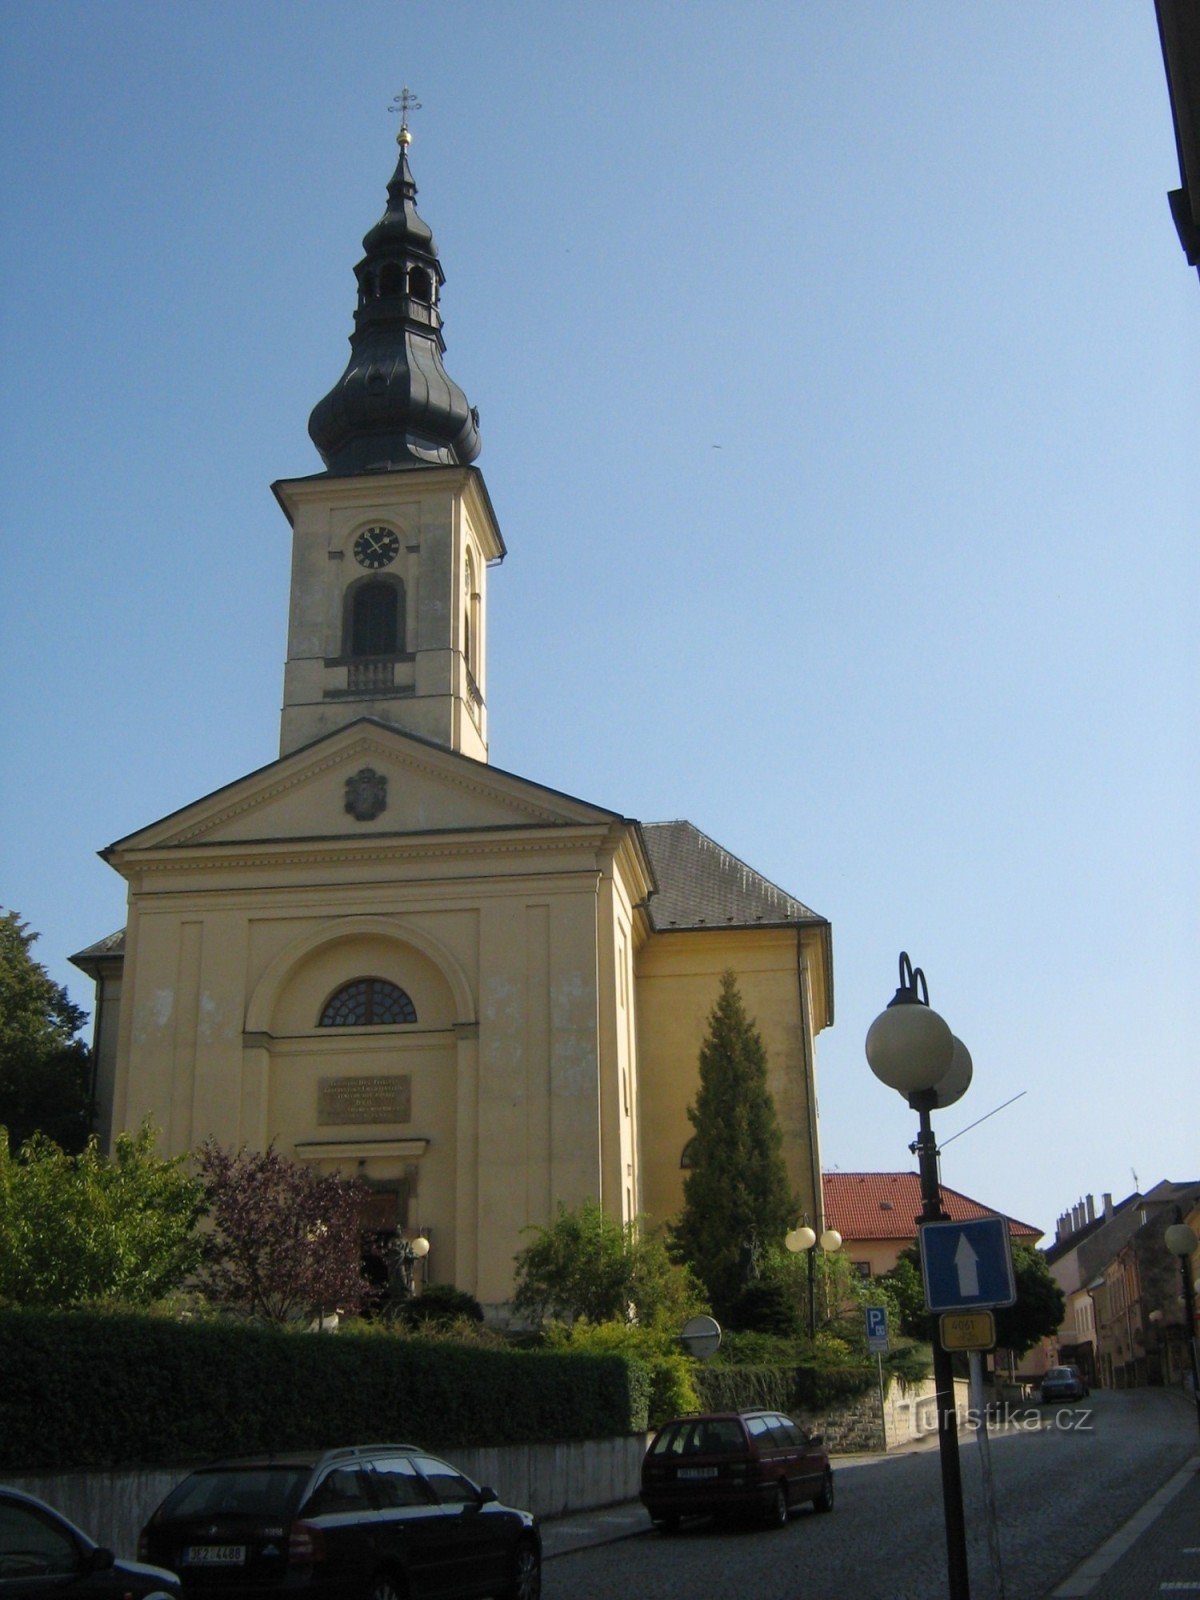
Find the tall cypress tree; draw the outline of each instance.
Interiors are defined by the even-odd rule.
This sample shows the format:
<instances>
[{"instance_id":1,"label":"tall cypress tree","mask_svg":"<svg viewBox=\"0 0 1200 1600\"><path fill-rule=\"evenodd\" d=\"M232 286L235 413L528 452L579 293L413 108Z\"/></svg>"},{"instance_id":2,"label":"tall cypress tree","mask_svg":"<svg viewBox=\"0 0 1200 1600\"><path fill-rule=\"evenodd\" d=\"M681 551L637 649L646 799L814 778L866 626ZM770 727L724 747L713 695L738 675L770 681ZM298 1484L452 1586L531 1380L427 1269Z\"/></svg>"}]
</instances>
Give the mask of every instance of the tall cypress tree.
<instances>
[{"instance_id":1,"label":"tall cypress tree","mask_svg":"<svg viewBox=\"0 0 1200 1600\"><path fill-rule=\"evenodd\" d=\"M696 1133L691 1143L692 1165L684 1181L684 1209L673 1231L676 1250L704 1283L716 1313L725 1316L750 1277L755 1249L780 1244L796 1216L796 1200L788 1184L778 1117L767 1084L767 1055L761 1036L746 1012L734 972L725 972L699 1056L699 1091L687 1113Z\"/></svg>"}]
</instances>

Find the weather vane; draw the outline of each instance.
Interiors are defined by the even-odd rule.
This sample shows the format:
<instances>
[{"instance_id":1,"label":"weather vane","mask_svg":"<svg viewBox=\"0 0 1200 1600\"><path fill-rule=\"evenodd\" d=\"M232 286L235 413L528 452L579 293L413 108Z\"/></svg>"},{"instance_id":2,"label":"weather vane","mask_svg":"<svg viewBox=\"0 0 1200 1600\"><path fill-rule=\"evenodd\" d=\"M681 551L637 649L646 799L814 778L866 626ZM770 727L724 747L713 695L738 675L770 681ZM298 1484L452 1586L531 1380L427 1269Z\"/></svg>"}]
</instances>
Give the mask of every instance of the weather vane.
<instances>
[{"instance_id":1,"label":"weather vane","mask_svg":"<svg viewBox=\"0 0 1200 1600\"><path fill-rule=\"evenodd\" d=\"M408 126L408 112L421 109L421 103L405 85L400 94L393 97L393 103L389 108L390 112L401 115L401 125L397 137L397 143L406 148L412 141L412 136Z\"/></svg>"}]
</instances>

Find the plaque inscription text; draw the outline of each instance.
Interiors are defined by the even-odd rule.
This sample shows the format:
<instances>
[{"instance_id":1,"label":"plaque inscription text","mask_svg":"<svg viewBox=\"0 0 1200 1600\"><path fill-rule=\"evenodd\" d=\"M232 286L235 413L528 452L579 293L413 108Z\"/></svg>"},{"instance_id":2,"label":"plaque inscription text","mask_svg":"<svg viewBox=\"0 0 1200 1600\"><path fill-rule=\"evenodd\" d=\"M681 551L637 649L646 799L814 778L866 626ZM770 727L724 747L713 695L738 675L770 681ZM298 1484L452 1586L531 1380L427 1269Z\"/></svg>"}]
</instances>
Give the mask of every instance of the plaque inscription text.
<instances>
[{"instance_id":1,"label":"plaque inscription text","mask_svg":"<svg viewBox=\"0 0 1200 1600\"><path fill-rule=\"evenodd\" d=\"M317 1121L319 1125L357 1125L407 1123L411 1115L411 1079L407 1074L364 1077L326 1077L318 1080Z\"/></svg>"}]
</instances>

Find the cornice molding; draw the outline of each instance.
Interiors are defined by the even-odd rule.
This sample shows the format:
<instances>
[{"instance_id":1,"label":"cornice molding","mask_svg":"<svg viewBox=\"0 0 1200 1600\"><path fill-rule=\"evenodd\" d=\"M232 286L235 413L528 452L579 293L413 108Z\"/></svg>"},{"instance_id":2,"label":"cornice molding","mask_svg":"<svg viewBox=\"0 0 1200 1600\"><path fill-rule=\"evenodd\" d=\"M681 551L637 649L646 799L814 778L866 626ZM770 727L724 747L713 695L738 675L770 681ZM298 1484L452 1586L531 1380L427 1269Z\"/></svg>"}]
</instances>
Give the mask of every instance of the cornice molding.
<instances>
[{"instance_id":1,"label":"cornice molding","mask_svg":"<svg viewBox=\"0 0 1200 1600\"><path fill-rule=\"evenodd\" d=\"M116 868L128 867L128 875L218 871L228 869L335 865L353 863L461 859L473 856L520 857L550 853L558 855L575 852L587 843L587 833L597 833L601 842L606 831L603 824L578 824L531 830L525 835L496 838L477 832L433 840L428 836L373 836L367 840L338 839L321 848L306 840L299 850L283 839L266 850L263 841L222 841L201 847L166 844L135 852L121 852L111 860ZM151 851L188 850L186 855L155 856ZM577 869L592 874L597 870L595 860Z\"/></svg>"}]
</instances>

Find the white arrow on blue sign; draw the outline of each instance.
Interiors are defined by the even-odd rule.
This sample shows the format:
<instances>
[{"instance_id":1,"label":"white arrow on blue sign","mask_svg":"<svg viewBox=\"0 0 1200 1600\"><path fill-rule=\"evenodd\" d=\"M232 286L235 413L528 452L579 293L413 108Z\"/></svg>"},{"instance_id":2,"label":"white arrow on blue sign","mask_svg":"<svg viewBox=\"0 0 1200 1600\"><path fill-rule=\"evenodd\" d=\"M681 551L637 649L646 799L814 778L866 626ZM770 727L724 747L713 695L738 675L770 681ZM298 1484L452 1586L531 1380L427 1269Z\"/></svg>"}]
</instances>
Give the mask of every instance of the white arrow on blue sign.
<instances>
[{"instance_id":1,"label":"white arrow on blue sign","mask_svg":"<svg viewBox=\"0 0 1200 1600\"><path fill-rule=\"evenodd\" d=\"M935 1222L923 1224L918 1231L927 1309L934 1313L1014 1304L1016 1297L1008 1222L1002 1217L986 1217L964 1222Z\"/></svg>"}]
</instances>

